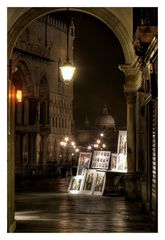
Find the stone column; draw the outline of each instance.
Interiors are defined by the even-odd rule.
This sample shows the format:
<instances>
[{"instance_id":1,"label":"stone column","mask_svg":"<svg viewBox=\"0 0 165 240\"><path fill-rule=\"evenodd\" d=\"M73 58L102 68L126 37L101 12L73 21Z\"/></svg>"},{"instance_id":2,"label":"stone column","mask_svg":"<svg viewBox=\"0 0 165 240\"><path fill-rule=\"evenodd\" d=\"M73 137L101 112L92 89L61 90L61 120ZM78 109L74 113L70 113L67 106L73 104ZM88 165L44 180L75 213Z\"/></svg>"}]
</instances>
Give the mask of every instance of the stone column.
<instances>
[{"instance_id":1,"label":"stone column","mask_svg":"<svg viewBox=\"0 0 165 240\"><path fill-rule=\"evenodd\" d=\"M131 92L127 93L126 92L127 102L127 173L125 176L125 186L126 198L131 200L133 199L137 199L138 195L137 182L136 163L136 151L135 146L136 142L136 138L135 131L136 133L135 118L135 93Z\"/></svg>"},{"instance_id":2,"label":"stone column","mask_svg":"<svg viewBox=\"0 0 165 240\"><path fill-rule=\"evenodd\" d=\"M135 165L135 93L129 92L130 93L126 93L127 103L127 165L128 173L134 173L135 171L136 166Z\"/></svg>"},{"instance_id":3,"label":"stone column","mask_svg":"<svg viewBox=\"0 0 165 240\"><path fill-rule=\"evenodd\" d=\"M8 131L7 151L7 178L7 192L8 190L7 199L7 232L14 232L15 228L16 228L15 213L15 89L14 85L11 80L11 61L8 66L9 70L8 83L8 120L7 118L8 123L8 127L7 131Z\"/></svg>"},{"instance_id":4,"label":"stone column","mask_svg":"<svg viewBox=\"0 0 165 240\"><path fill-rule=\"evenodd\" d=\"M34 133L33 137L34 139L34 153L33 164L36 169L37 165L37 133Z\"/></svg>"},{"instance_id":5,"label":"stone column","mask_svg":"<svg viewBox=\"0 0 165 240\"><path fill-rule=\"evenodd\" d=\"M124 72L125 76L125 84L124 88L127 100L127 174L125 174L125 188L126 198L129 200L133 200L138 199L139 192L138 187L138 175L136 171L136 127L135 120L136 112L135 108L136 98L136 94L137 90L141 87L142 81L141 72L136 64L133 65L135 66L127 65L121 65L120 64L119 69Z\"/></svg>"},{"instance_id":6,"label":"stone column","mask_svg":"<svg viewBox=\"0 0 165 240\"><path fill-rule=\"evenodd\" d=\"M47 135L43 134L41 137L42 141L42 150L41 154L42 152L41 157L41 164L43 171L44 174L46 170L47 156Z\"/></svg>"}]
</instances>

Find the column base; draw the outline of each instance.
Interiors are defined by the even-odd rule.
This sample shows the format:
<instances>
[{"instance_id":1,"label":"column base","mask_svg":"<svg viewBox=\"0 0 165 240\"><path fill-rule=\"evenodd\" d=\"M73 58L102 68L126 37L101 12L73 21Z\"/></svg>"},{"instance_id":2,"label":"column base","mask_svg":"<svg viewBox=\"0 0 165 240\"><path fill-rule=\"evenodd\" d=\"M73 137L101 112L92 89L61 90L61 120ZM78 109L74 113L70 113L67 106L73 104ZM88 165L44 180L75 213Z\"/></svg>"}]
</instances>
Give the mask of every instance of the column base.
<instances>
[{"instance_id":1,"label":"column base","mask_svg":"<svg viewBox=\"0 0 165 240\"><path fill-rule=\"evenodd\" d=\"M139 201L141 198L141 193L140 186L139 177L137 173L128 173L126 174L125 175L125 195L127 200L134 200Z\"/></svg>"},{"instance_id":2,"label":"column base","mask_svg":"<svg viewBox=\"0 0 165 240\"><path fill-rule=\"evenodd\" d=\"M13 223L9 226L8 232L10 233L13 233L15 231L16 227L16 221L14 219Z\"/></svg>"}]
</instances>

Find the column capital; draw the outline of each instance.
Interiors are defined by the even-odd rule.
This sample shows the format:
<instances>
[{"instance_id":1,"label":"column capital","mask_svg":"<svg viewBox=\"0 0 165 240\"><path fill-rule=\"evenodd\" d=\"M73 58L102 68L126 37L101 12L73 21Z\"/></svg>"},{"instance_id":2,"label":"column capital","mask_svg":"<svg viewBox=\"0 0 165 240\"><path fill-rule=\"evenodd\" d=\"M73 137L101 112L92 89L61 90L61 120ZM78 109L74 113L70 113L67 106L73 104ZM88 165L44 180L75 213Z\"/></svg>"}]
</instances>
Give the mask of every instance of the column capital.
<instances>
[{"instance_id":1,"label":"column capital","mask_svg":"<svg viewBox=\"0 0 165 240\"><path fill-rule=\"evenodd\" d=\"M123 71L125 76L125 81L124 90L128 92L134 92L140 89L142 85L142 73L140 69L140 66L138 62L137 62L133 65L129 64L119 65L119 70Z\"/></svg>"}]
</instances>

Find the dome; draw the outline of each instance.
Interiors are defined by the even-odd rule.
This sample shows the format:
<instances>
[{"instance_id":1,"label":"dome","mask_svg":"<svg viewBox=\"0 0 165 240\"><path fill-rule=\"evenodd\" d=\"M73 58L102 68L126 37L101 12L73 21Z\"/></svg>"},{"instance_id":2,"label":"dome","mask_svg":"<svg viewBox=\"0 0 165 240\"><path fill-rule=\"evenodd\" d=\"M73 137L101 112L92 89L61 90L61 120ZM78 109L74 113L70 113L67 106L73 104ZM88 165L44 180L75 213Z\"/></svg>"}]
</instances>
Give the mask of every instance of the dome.
<instances>
[{"instance_id":1,"label":"dome","mask_svg":"<svg viewBox=\"0 0 165 240\"><path fill-rule=\"evenodd\" d=\"M97 117L95 123L95 125L99 127L108 129L111 128L115 128L115 121L113 117L111 117L113 116L108 113L108 110L106 106L103 108L103 113L102 115Z\"/></svg>"}]
</instances>

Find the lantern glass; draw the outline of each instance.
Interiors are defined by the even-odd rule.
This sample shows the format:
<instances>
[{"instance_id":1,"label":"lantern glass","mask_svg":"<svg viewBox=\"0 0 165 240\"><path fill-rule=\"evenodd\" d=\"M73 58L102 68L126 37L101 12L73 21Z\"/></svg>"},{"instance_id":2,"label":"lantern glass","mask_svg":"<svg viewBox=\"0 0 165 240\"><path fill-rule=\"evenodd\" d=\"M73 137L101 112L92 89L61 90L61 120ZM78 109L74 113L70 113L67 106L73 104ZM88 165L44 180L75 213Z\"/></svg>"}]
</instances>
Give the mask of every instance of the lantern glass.
<instances>
[{"instance_id":1,"label":"lantern glass","mask_svg":"<svg viewBox=\"0 0 165 240\"><path fill-rule=\"evenodd\" d=\"M22 101L22 90L17 90L16 93L16 98L17 102L21 103Z\"/></svg>"},{"instance_id":2,"label":"lantern glass","mask_svg":"<svg viewBox=\"0 0 165 240\"><path fill-rule=\"evenodd\" d=\"M66 62L62 67L60 67L63 79L64 79L64 83L65 81L66 83L71 81L74 73L75 71L75 66L74 68L70 62Z\"/></svg>"}]
</instances>

